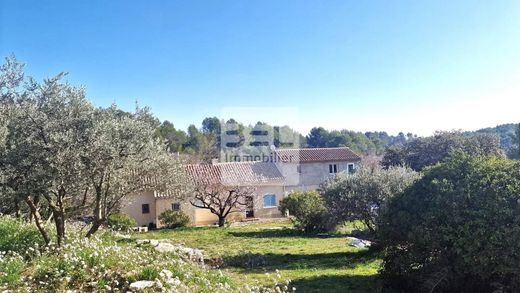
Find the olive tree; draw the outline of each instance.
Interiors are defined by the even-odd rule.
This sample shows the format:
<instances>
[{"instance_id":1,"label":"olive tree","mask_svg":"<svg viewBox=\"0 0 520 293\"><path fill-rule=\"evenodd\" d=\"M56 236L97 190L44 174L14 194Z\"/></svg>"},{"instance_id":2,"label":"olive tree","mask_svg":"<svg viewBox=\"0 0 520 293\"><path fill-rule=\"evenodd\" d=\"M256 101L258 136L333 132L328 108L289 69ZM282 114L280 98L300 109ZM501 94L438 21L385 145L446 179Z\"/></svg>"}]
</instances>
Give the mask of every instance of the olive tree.
<instances>
[{"instance_id":1,"label":"olive tree","mask_svg":"<svg viewBox=\"0 0 520 293\"><path fill-rule=\"evenodd\" d=\"M13 102L19 98L19 93L18 89L21 85L23 81L23 65L17 62L13 55L10 57L6 58L6 62L0 68L0 213L9 213L13 212L19 215L20 200L14 200L13 197L8 174L6 158L7 145L7 138L9 134L9 124L16 113L16 108Z\"/></svg>"},{"instance_id":2,"label":"olive tree","mask_svg":"<svg viewBox=\"0 0 520 293\"><path fill-rule=\"evenodd\" d=\"M155 139L154 133L156 128L153 116L147 109L138 109L133 113L122 112L114 105L106 109L97 109L93 116L93 127L88 130L85 144L80 148L82 166L88 183L89 192L93 195L88 199L88 203L92 210L94 221L86 236L90 236L97 231L100 226L105 223L110 215L118 210L128 196L134 193L146 190L155 190L161 192L169 192L171 196L182 198L186 192L182 191L185 185L185 174L177 157L169 153L166 146L160 141Z\"/></svg>"},{"instance_id":3,"label":"olive tree","mask_svg":"<svg viewBox=\"0 0 520 293\"><path fill-rule=\"evenodd\" d=\"M72 86L63 81L64 73L40 83L23 76L22 66L13 58L8 59L6 64L0 68L0 112L0 146L1 198L11 204L2 205L2 210L18 206L25 201L31 218L35 223L47 244L51 239L41 215L46 214L54 222L57 244L61 245L66 235L65 222L68 218L94 214L95 221L86 236L92 235L121 204L129 194L147 189L152 189L182 196L183 176L178 160L168 153L164 144L155 140L154 132L157 125L156 120L147 109L138 109L133 113L127 113L113 106L106 109L94 107L86 98L84 89Z\"/></svg>"},{"instance_id":4,"label":"olive tree","mask_svg":"<svg viewBox=\"0 0 520 293\"><path fill-rule=\"evenodd\" d=\"M52 218L55 224L57 244L61 245L65 235L65 219L82 203L81 198L85 193L86 185L78 150L84 142L86 129L90 127L90 116L94 107L85 99L84 89L73 87L61 81L63 74L46 80L41 84L29 80L24 90L11 104L17 109L16 115L12 115L8 128L7 143L8 147L4 157L5 169L8 173L8 183L13 193L13 201L22 198L26 202L33 217L44 238L48 242L49 238L41 226L38 209L39 201L43 198L47 207L52 213Z\"/></svg>"},{"instance_id":5,"label":"olive tree","mask_svg":"<svg viewBox=\"0 0 520 293\"><path fill-rule=\"evenodd\" d=\"M419 174L411 169L403 167L392 167L384 169L376 165L371 166L361 165L354 174L340 173L336 177L325 182L321 187L320 191L325 200L325 204L329 212L333 222L338 223L345 221L361 220L371 232L375 231L378 217L386 208L388 201L393 197L402 192L416 180L419 178Z\"/></svg>"}]
</instances>

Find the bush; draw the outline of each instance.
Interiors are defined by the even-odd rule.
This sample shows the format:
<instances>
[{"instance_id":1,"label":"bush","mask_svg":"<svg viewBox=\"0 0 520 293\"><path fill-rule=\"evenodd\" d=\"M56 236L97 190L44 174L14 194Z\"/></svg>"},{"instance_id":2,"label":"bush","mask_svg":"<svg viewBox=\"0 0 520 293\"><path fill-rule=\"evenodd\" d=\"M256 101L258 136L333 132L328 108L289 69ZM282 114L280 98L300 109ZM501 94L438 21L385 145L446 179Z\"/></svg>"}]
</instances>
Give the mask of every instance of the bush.
<instances>
[{"instance_id":1,"label":"bush","mask_svg":"<svg viewBox=\"0 0 520 293\"><path fill-rule=\"evenodd\" d=\"M121 213L117 213L110 215L108 219L108 224L111 229L115 231L128 231L137 226L137 221L133 218L128 215Z\"/></svg>"},{"instance_id":2,"label":"bush","mask_svg":"<svg viewBox=\"0 0 520 293\"><path fill-rule=\"evenodd\" d=\"M326 210L323 199L319 193L315 191L307 191L305 192L292 192L285 198L280 201L279 210L284 214L287 212L295 218L293 220L296 227L305 231L306 232L316 232L326 230L325 217Z\"/></svg>"},{"instance_id":3,"label":"bush","mask_svg":"<svg viewBox=\"0 0 520 293\"><path fill-rule=\"evenodd\" d=\"M171 229L181 227L185 227L190 223L190 219L188 215L187 215L181 211L178 211L168 210L166 211L165 211L159 215L159 220L166 228L170 228Z\"/></svg>"},{"instance_id":4,"label":"bush","mask_svg":"<svg viewBox=\"0 0 520 293\"><path fill-rule=\"evenodd\" d=\"M325 182L321 187L321 192L323 196L333 224L338 224L348 221L361 221L373 235L378 217L386 208L389 199L402 192L415 181L419 178L419 174L411 169L403 167L391 167L387 169L383 169L378 166L360 166L354 174L339 173L335 178Z\"/></svg>"},{"instance_id":5,"label":"bush","mask_svg":"<svg viewBox=\"0 0 520 293\"><path fill-rule=\"evenodd\" d=\"M21 255L27 257L35 253L38 248L43 246L45 243L39 232L35 226L17 219L7 216L0 216L0 251L6 252L10 251Z\"/></svg>"},{"instance_id":6,"label":"bush","mask_svg":"<svg viewBox=\"0 0 520 293\"><path fill-rule=\"evenodd\" d=\"M426 169L424 177L418 181L404 193L392 199L386 212L381 218L378 236L385 251L382 274L386 285L402 291L427 292L520 292L520 272L517 267L520 262L520 186L520 163L497 157L488 157L478 158L459 154L444 163Z\"/></svg>"}]
</instances>

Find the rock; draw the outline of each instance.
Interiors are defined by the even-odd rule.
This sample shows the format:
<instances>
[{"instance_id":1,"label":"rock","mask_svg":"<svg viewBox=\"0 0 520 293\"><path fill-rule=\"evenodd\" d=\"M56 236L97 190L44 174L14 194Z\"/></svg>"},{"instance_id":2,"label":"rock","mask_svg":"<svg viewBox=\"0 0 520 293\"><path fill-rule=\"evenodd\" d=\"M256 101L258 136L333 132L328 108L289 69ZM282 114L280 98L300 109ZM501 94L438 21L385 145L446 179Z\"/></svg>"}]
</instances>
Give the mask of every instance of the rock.
<instances>
[{"instance_id":1,"label":"rock","mask_svg":"<svg viewBox=\"0 0 520 293\"><path fill-rule=\"evenodd\" d=\"M155 246L155 248L157 251L165 253L170 252L177 252L178 249L173 244L165 242L159 242L158 245Z\"/></svg>"},{"instance_id":2,"label":"rock","mask_svg":"<svg viewBox=\"0 0 520 293\"><path fill-rule=\"evenodd\" d=\"M130 284L130 289L135 290L141 290L152 287L156 284L154 283L156 282L152 281L143 280L141 281L134 282Z\"/></svg>"},{"instance_id":3,"label":"rock","mask_svg":"<svg viewBox=\"0 0 520 293\"><path fill-rule=\"evenodd\" d=\"M186 255L191 261L194 261L200 263L204 263L204 258L203 254L201 250L187 247L180 245L174 245L170 243L166 242L159 242L157 246L155 246L155 249L160 252L166 253L169 252L175 252Z\"/></svg>"},{"instance_id":4,"label":"rock","mask_svg":"<svg viewBox=\"0 0 520 293\"><path fill-rule=\"evenodd\" d=\"M358 238L352 237L347 237L347 239L351 240L351 244L349 245L359 248L370 247L372 243L371 242L367 240L363 240Z\"/></svg>"},{"instance_id":5,"label":"rock","mask_svg":"<svg viewBox=\"0 0 520 293\"><path fill-rule=\"evenodd\" d=\"M124 239L131 239L131 235L126 234L122 234L118 232L114 234L116 235L114 236Z\"/></svg>"},{"instance_id":6,"label":"rock","mask_svg":"<svg viewBox=\"0 0 520 293\"><path fill-rule=\"evenodd\" d=\"M139 239L135 241L137 242L136 243L139 245L146 244L150 243L150 240L146 239Z\"/></svg>"},{"instance_id":7,"label":"rock","mask_svg":"<svg viewBox=\"0 0 520 293\"><path fill-rule=\"evenodd\" d=\"M160 272L160 274L163 278L167 280L173 278L173 274L170 270L164 269Z\"/></svg>"},{"instance_id":8,"label":"rock","mask_svg":"<svg viewBox=\"0 0 520 293\"><path fill-rule=\"evenodd\" d=\"M151 239L153 240L147 239L138 239L140 240L136 240L136 242L138 245L149 244L153 246L158 246L160 242L159 240Z\"/></svg>"},{"instance_id":9,"label":"rock","mask_svg":"<svg viewBox=\"0 0 520 293\"><path fill-rule=\"evenodd\" d=\"M175 245L166 241L162 240L157 240L141 239L136 241L137 245L149 244L155 248L158 252L167 253L172 252L182 254L188 257L190 261L194 261L200 264L204 264L204 259L203 252L198 249L186 247L182 245Z\"/></svg>"},{"instance_id":10,"label":"rock","mask_svg":"<svg viewBox=\"0 0 520 293\"><path fill-rule=\"evenodd\" d=\"M188 256L190 260L200 263L204 263L204 257L202 251L198 249L191 248L185 247L181 247L181 251Z\"/></svg>"},{"instance_id":11,"label":"rock","mask_svg":"<svg viewBox=\"0 0 520 293\"><path fill-rule=\"evenodd\" d=\"M176 277L171 279L170 279L166 281L169 284L175 287L179 286L181 283L181 282L178 277Z\"/></svg>"}]
</instances>

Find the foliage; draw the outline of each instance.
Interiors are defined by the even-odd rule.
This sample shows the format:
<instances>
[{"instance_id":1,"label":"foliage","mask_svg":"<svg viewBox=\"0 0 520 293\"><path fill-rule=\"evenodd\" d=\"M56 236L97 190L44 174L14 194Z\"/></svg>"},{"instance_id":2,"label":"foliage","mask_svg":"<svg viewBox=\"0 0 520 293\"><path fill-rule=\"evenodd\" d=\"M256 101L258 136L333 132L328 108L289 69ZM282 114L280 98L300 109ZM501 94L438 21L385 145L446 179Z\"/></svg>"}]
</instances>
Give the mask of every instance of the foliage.
<instances>
[{"instance_id":1,"label":"foliage","mask_svg":"<svg viewBox=\"0 0 520 293\"><path fill-rule=\"evenodd\" d=\"M387 284L401 290L437 292L517 292L520 288L520 275L518 271L520 240L520 162L512 161L499 157L474 157L464 154L458 154L447 161L426 169L424 177L415 183L410 189L392 199L388 209L382 217L379 228L379 237L385 250L383 276Z\"/></svg>"},{"instance_id":2,"label":"foliage","mask_svg":"<svg viewBox=\"0 0 520 293\"><path fill-rule=\"evenodd\" d=\"M154 190L162 192L170 192L170 196L183 197L184 172L177 159L169 154L165 146L154 139L155 119L148 109L138 109L133 113L121 113L115 105L105 109L97 109L93 114L93 126L88 129L85 142L81 148L83 154L81 161L83 169L91 191L91 196L87 198L87 202L91 208L94 219L93 225L86 235L91 236L107 219L109 215L120 208L121 204L126 197L137 192L145 190Z\"/></svg>"},{"instance_id":3,"label":"foliage","mask_svg":"<svg viewBox=\"0 0 520 293\"><path fill-rule=\"evenodd\" d=\"M177 130L172 123L166 120L157 128L156 136L160 137L164 142L168 148L169 151L174 153L182 151L188 140L187 134L181 130Z\"/></svg>"},{"instance_id":4,"label":"foliage","mask_svg":"<svg viewBox=\"0 0 520 293\"><path fill-rule=\"evenodd\" d=\"M188 215L181 211L166 210L160 214L158 218L160 222L168 228L172 229L174 228L185 227L190 223L190 219Z\"/></svg>"},{"instance_id":5,"label":"foliage","mask_svg":"<svg viewBox=\"0 0 520 293\"><path fill-rule=\"evenodd\" d=\"M324 197L329 214L334 223L338 224L347 221L361 220L371 232L375 231L377 219L380 214L385 211L388 201L393 197L402 192L415 181L419 178L419 174L409 168L401 167L392 167L388 169L383 169L378 166L369 167L364 165L360 165L354 174L339 173L336 177L325 182L321 187L321 193Z\"/></svg>"},{"instance_id":6,"label":"foliage","mask_svg":"<svg viewBox=\"0 0 520 293\"><path fill-rule=\"evenodd\" d=\"M8 252L9 251L25 257L29 257L35 254L37 250L45 244L38 230L34 226L24 222L22 220L7 216L0 216L0 251Z\"/></svg>"},{"instance_id":7,"label":"foliage","mask_svg":"<svg viewBox=\"0 0 520 293\"><path fill-rule=\"evenodd\" d=\"M416 136L410 133L406 134L400 133L396 136L389 135L385 132L368 132L364 133L346 130L336 131L338 130L329 131L321 127L314 127L307 136L307 147L339 147L346 146L357 152L367 154L381 154L385 147L397 145L401 145L416 138Z\"/></svg>"},{"instance_id":8,"label":"foliage","mask_svg":"<svg viewBox=\"0 0 520 293\"><path fill-rule=\"evenodd\" d=\"M323 199L319 193L315 191L306 191L304 192L296 191L291 193L280 201L279 210L284 214L288 212L294 219L296 227L306 232L316 232L326 230L327 226L325 220L325 215L327 211L325 207Z\"/></svg>"},{"instance_id":9,"label":"foliage","mask_svg":"<svg viewBox=\"0 0 520 293\"><path fill-rule=\"evenodd\" d=\"M518 130L518 124L512 123L508 124L504 124L493 127L486 128L480 129L474 132L466 132L469 134L476 133L489 134L498 135L500 139L500 144L502 149L507 152L510 148L515 146L518 143L516 139L516 134Z\"/></svg>"},{"instance_id":10,"label":"foliage","mask_svg":"<svg viewBox=\"0 0 520 293\"><path fill-rule=\"evenodd\" d=\"M183 173L177 160L168 153L166 147L155 139L154 133L158 123L147 109L138 108L132 113L124 112L114 105L108 108L96 108L87 100L84 89L72 86L63 80L64 73L39 83L30 78L25 78L20 64L12 56L0 70L0 109L2 116L0 123L0 160L2 200L10 204L2 204L2 210L20 213L22 203L26 204L31 217L48 245L52 241L48 231L44 227L41 214L52 215L57 244L61 245L66 237L65 220L73 216L92 214L95 220L86 236L91 236L120 205L123 199L130 194L146 189L179 191L172 195L182 196Z\"/></svg>"},{"instance_id":11,"label":"foliage","mask_svg":"<svg viewBox=\"0 0 520 293\"><path fill-rule=\"evenodd\" d=\"M393 166L406 166L405 158L406 154L403 146L393 146L391 147L386 148L384 155L381 161L381 165L387 168Z\"/></svg>"},{"instance_id":12,"label":"foliage","mask_svg":"<svg viewBox=\"0 0 520 293\"><path fill-rule=\"evenodd\" d=\"M130 231L132 228L137 226L137 221L133 218L128 215L121 213L112 213L108 218L108 224L111 229L115 231Z\"/></svg>"},{"instance_id":13,"label":"foliage","mask_svg":"<svg viewBox=\"0 0 520 293\"><path fill-rule=\"evenodd\" d=\"M513 142L511 146L509 148L507 154L510 159L513 159L520 160L520 122L516 127L516 131L513 133L508 134Z\"/></svg>"},{"instance_id":14,"label":"foliage","mask_svg":"<svg viewBox=\"0 0 520 293\"><path fill-rule=\"evenodd\" d=\"M413 169L418 171L427 166L435 164L444 160L453 153L462 151L474 156L491 155L500 155L504 152L501 150L498 136L491 134L484 134L480 133L474 134L467 134L457 131L436 132L433 136L417 138L406 143L400 149L392 148L386 153L382 161L384 167L407 165Z\"/></svg>"}]
</instances>

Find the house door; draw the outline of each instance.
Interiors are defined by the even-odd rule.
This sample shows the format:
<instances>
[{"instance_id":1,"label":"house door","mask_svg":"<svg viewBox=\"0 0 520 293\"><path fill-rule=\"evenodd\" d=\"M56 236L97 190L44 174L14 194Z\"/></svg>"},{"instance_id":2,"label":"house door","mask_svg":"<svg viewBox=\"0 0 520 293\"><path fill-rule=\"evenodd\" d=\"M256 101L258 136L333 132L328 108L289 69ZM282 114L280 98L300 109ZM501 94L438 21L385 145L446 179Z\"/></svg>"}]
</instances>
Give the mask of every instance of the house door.
<instances>
[{"instance_id":1,"label":"house door","mask_svg":"<svg viewBox=\"0 0 520 293\"><path fill-rule=\"evenodd\" d=\"M254 218L254 204L253 197L251 196L247 196L246 199L246 206L245 210L246 218Z\"/></svg>"}]
</instances>

